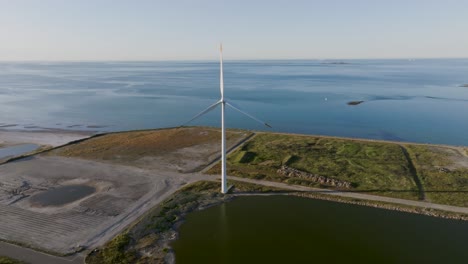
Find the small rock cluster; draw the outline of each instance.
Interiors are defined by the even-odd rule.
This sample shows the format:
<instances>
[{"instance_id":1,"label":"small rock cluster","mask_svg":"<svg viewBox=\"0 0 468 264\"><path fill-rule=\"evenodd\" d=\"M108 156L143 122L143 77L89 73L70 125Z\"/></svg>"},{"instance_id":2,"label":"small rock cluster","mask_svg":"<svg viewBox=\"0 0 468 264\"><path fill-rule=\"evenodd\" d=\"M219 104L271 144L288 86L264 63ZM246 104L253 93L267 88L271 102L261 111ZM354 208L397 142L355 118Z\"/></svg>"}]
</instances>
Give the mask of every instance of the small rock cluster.
<instances>
[{"instance_id":1,"label":"small rock cluster","mask_svg":"<svg viewBox=\"0 0 468 264\"><path fill-rule=\"evenodd\" d=\"M309 193L301 193L295 195L297 196L304 197L323 200L333 201L342 203L373 207L376 208L380 208L397 211L424 215L448 219L453 219L457 220L468 221L468 215L435 210L430 208L426 208L422 207L418 208L414 208L396 205L387 203L383 203L375 201L355 200L351 200L340 197L335 196L323 195L316 193L315 194Z\"/></svg>"},{"instance_id":2,"label":"small rock cluster","mask_svg":"<svg viewBox=\"0 0 468 264\"><path fill-rule=\"evenodd\" d=\"M342 188L352 188L351 183L346 181L334 179L323 176L318 175L305 172L298 170L284 165L279 169L278 169L277 173L283 176L289 177L293 177L305 179L324 185L332 186Z\"/></svg>"},{"instance_id":3,"label":"small rock cluster","mask_svg":"<svg viewBox=\"0 0 468 264\"><path fill-rule=\"evenodd\" d=\"M437 169L441 172L447 173L451 172L450 169L444 167L440 167Z\"/></svg>"}]
</instances>

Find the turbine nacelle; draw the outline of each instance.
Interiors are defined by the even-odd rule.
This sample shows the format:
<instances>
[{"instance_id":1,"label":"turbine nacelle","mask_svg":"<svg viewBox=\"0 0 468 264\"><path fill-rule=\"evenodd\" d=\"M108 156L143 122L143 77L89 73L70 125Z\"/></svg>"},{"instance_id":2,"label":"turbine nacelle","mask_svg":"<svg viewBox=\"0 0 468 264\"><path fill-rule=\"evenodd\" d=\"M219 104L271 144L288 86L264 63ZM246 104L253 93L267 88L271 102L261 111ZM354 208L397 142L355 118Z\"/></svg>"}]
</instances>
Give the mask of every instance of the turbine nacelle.
<instances>
[{"instance_id":1,"label":"turbine nacelle","mask_svg":"<svg viewBox=\"0 0 468 264\"><path fill-rule=\"evenodd\" d=\"M270 128L272 128L269 124L261 120L246 112L242 110L237 106L235 106L229 102L230 101L220 99L220 100L211 105L207 108L182 125L183 126L184 126L213 110L220 104L224 104L239 112L257 122L261 124Z\"/></svg>"}]
</instances>

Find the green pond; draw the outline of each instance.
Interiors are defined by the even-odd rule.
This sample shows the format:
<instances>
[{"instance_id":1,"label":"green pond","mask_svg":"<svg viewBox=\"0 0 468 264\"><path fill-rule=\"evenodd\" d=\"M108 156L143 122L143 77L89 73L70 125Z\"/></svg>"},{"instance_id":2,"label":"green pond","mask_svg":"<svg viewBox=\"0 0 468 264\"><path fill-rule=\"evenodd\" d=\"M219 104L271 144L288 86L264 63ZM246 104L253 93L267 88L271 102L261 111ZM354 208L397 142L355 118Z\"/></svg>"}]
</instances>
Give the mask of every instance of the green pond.
<instances>
[{"instance_id":1,"label":"green pond","mask_svg":"<svg viewBox=\"0 0 468 264\"><path fill-rule=\"evenodd\" d=\"M172 245L174 249L177 263L359 263L468 263L468 222L458 221L361 206L289 196L253 196L238 198L231 202L189 214L180 229L180 236Z\"/></svg>"}]
</instances>

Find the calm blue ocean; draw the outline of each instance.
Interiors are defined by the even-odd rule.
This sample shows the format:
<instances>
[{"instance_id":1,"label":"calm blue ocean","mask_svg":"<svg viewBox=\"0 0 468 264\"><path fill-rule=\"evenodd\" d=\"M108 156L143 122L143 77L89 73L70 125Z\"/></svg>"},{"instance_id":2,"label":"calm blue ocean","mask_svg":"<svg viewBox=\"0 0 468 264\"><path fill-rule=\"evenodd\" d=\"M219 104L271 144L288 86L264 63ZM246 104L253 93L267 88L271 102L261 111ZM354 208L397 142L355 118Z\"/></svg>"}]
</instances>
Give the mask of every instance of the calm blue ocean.
<instances>
[{"instance_id":1,"label":"calm blue ocean","mask_svg":"<svg viewBox=\"0 0 468 264\"><path fill-rule=\"evenodd\" d=\"M468 145L468 89L460 86L468 82L468 59L429 59L425 60L346 60L346 64L331 64L326 61L310 60L256 61L225 61L225 78L226 96L238 106L273 125L272 131L406 141L464 145ZM219 98L219 64L214 62L82 62L70 63L0 62L0 128L28 130L42 128L53 128L108 131L154 128L178 126ZM269 130L228 108L227 127L260 130ZM219 111L215 111L193 123L193 125L219 126ZM347 101L364 100L361 105L349 106Z\"/></svg>"}]
</instances>

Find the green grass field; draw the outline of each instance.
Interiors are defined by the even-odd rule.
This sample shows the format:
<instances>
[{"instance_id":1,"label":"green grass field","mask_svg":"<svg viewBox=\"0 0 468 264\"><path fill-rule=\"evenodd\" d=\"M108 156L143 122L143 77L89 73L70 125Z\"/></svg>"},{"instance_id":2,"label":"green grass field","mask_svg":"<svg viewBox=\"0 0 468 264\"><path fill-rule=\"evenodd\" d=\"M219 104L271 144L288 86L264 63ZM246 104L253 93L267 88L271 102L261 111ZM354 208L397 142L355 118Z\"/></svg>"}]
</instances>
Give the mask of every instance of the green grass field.
<instances>
[{"instance_id":1,"label":"green grass field","mask_svg":"<svg viewBox=\"0 0 468 264\"><path fill-rule=\"evenodd\" d=\"M73 144L51 151L48 155L57 155L69 157L75 157L93 160L106 161L114 161L120 163L130 163L145 156L163 156L175 151L186 148L196 146L204 146L211 143L218 144L221 139L220 132L215 129L200 127L189 127L187 128L178 128L153 130L112 133L87 139L77 144ZM234 131L227 132L227 144L232 145L238 140L244 137L244 134Z\"/></svg>"},{"instance_id":2,"label":"green grass field","mask_svg":"<svg viewBox=\"0 0 468 264\"><path fill-rule=\"evenodd\" d=\"M303 178L283 176L277 172L280 167L284 165L298 170L339 180L351 182L353 187L349 190L400 198L416 200L423 198L432 202L464 206L468 206L468 199L466 193L460 190L468 191L468 168L461 168L453 169L448 172L441 172L439 167L449 166L453 163L452 158L453 154L449 152L430 150L427 146L379 142L308 136L260 133L229 156L227 166L229 175L257 179L261 179L315 187L332 188ZM220 170L219 164L209 170L208 173L217 174ZM438 189L443 192L431 192Z\"/></svg>"},{"instance_id":3,"label":"green grass field","mask_svg":"<svg viewBox=\"0 0 468 264\"><path fill-rule=\"evenodd\" d=\"M435 147L410 145L407 148L411 155L424 187L427 199L432 202L446 204L468 207L468 169L466 166L468 162L462 153L458 153L450 149L439 148Z\"/></svg>"}]
</instances>

